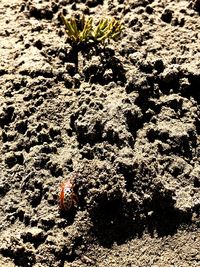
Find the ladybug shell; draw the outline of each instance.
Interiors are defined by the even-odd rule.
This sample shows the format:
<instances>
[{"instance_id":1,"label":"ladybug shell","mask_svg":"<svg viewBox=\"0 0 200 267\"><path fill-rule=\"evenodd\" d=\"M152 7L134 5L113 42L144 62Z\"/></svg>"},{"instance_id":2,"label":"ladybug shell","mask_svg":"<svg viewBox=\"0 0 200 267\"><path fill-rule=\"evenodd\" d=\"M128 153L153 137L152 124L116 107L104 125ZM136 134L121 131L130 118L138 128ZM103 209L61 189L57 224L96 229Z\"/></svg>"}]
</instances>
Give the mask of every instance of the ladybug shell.
<instances>
[{"instance_id":1,"label":"ladybug shell","mask_svg":"<svg viewBox=\"0 0 200 267\"><path fill-rule=\"evenodd\" d=\"M62 183L60 194L60 208L65 210L69 210L72 206L73 202L73 191L71 182L67 182L63 184Z\"/></svg>"}]
</instances>

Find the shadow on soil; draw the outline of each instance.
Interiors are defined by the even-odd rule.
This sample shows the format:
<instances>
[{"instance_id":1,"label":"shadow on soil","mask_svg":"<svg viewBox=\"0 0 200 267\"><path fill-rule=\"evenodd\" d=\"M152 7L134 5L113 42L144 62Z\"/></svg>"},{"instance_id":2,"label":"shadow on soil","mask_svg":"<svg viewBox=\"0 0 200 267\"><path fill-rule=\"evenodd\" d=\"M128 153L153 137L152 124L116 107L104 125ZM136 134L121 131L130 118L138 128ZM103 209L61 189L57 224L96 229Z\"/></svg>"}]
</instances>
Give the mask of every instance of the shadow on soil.
<instances>
[{"instance_id":1,"label":"shadow on soil","mask_svg":"<svg viewBox=\"0 0 200 267\"><path fill-rule=\"evenodd\" d=\"M181 212L174 208L174 202L170 196L160 196L159 194L155 194L149 204L147 210L145 205L145 208L132 207L129 205L124 206L120 200L110 201L104 203L100 205L94 212L91 217L93 222L93 232L97 239L99 243L103 246L107 247L111 247L113 243L122 244L129 240L133 238L137 238L142 237L144 232L148 232L152 236L159 236L161 237L175 234L180 226L186 224L186 225L190 224L191 220L191 214Z\"/></svg>"},{"instance_id":2,"label":"shadow on soil","mask_svg":"<svg viewBox=\"0 0 200 267\"><path fill-rule=\"evenodd\" d=\"M95 210L91 217L93 222L93 233L97 238L100 244L106 247L111 247L114 242L118 244L123 244L125 241L133 236L141 236L144 230L144 223L138 223L139 219L136 214L134 219L130 214L126 213L122 203L120 200L115 200L107 203L103 203Z\"/></svg>"},{"instance_id":3,"label":"shadow on soil","mask_svg":"<svg viewBox=\"0 0 200 267\"><path fill-rule=\"evenodd\" d=\"M153 197L151 202L148 208L149 212L146 215L146 224L148 232L153 236L156 234L156 235L160 237L164 236L173 235L177 232L178 228L182 225L187 224L187 225L191 223L191 213L189 212L183 212L179 210L174 207L175 202L171 197L170 195L160 196L159 193L155 193Z\"/></svg>"}]
</instances>

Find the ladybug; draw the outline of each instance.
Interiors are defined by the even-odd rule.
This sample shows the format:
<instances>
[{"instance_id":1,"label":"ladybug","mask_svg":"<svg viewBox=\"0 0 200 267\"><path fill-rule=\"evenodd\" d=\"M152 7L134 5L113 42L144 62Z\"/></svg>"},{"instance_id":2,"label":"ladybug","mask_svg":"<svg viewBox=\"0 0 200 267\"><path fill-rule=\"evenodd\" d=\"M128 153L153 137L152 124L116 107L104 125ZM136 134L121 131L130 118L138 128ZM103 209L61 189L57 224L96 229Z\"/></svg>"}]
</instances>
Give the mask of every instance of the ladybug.
<instances>
[{"instance_id":1,"label":"ladybug","mask_svg":"<svg viewBox=\"0 0 200 267\"><path fill-rule=\"evenodd\" d=\"M73 206L77 206L78 199L77 195L76 195L74 190L75 186L74 181L73 182L70 178L63 183L61 185L60 191L59 195L60 209L66 211L70 210Z\"/></svg>"}]
</instances>

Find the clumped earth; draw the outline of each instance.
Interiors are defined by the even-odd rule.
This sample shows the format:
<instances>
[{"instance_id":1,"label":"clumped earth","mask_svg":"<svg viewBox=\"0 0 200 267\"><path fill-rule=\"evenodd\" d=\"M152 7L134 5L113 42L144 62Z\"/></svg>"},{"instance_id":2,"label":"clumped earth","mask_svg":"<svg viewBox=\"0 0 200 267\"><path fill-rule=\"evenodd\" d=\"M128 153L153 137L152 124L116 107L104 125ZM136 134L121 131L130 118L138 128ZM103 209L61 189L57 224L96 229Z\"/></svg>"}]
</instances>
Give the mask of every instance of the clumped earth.
<instances>
[{"instance_id":1,"label":"clumped earth","mask_svg":"<svg viewBox=\"0 0 200 267\"><path fill-rule=\"evenodd\" d=\"M89 266L138 267L175 266L188 267L200 266L200 117L200 1L148 0L87 0L83 1L59 0L28 0L0 0L0 87L0 117L1 141L0 212L0 266L66 267ZM112 16L122 21L124 25L122 36L117 42L111 41L105 45L83 46L77 53L69 43L60 19L61 12L68 16L72 13L81 12L94 18L95 23L103 16ZM57 198L60 184L70 177L75 178L79 202L77 208L73 208L68 212L60 212Z\"/></svg>"}]
</instances>

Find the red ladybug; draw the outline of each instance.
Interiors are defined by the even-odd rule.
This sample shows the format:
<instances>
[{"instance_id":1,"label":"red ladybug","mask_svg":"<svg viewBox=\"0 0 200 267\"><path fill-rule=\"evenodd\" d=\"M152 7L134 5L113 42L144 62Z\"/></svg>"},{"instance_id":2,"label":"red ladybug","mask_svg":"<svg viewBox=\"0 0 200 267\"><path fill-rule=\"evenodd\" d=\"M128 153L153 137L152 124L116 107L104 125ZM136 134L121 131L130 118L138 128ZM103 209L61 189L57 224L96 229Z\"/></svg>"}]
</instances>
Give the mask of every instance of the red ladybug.
<instances>
[{"instance_id":1,"label":"red ladybug","mask_svg":"<svg viewBox=\"0 0 200 267\"><path fill-rule=\"evenodd\" d=\"M77 206L78 198L74 191L74 186L75 188L74 182L72 180L68 179L67 181L61 184L61 188L59 196L60 208L62 210L66 211L70 210L73 206Z\"/></svg>"}]
</instances>

